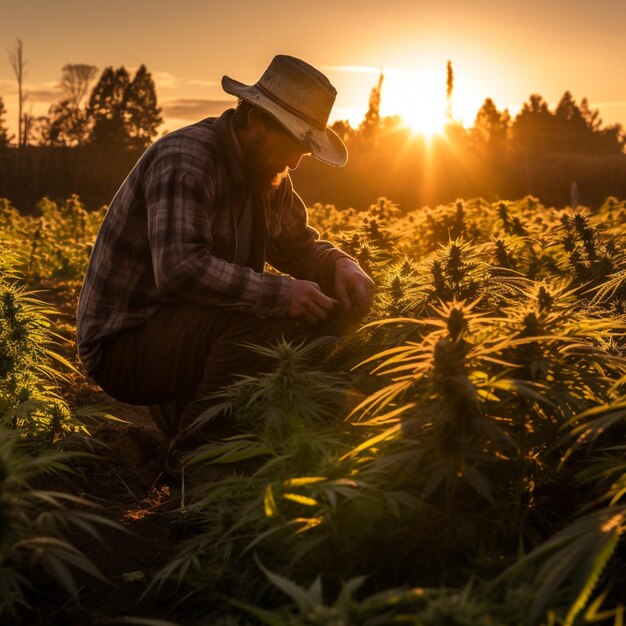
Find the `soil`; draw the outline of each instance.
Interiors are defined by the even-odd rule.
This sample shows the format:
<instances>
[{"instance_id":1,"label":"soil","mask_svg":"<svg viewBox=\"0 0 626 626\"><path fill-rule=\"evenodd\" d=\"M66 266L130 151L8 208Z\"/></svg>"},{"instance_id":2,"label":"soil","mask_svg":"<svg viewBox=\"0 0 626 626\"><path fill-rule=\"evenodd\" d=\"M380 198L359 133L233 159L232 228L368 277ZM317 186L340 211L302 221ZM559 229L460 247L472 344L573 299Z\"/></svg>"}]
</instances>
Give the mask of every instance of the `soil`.
<instances>
[{"instance_id":1,"label":"soil","mask_svg":"<svg viewBox=\"0 0 626 626\"><path fill-rule=\"evenodd\" d=\"M73 533L68 537L74 545L84 552L106 577L107 583L80 572L76 573L76 582L79 589L78 602L68 601L62 590L49 588L50 582L44 579L36 587L36 593L28 600L33 610L23 612L17 623L32 626L80 626L95 623L105 618L136 616L176 620L168 615L169 609L163 605L163 598L151 594L141 598L154 574L172 558L175 546L184 534L179 510L181 493L179 482L164 471L165 441L144 408L124 405L106 396L102 391L96 399L98 404L108 403L112 414L127 421L123 423L104 423L94 429L89 446L98 457L83 458L73 463L74 474L50 477L42 479L42 487L74 494L96 505L94 512L118 524L121 529L99 526L101 544L88 535Z\"/></svg>"},{"instance_id":2,"label":"soil","mask_svg":"<svg viewBox=\"0 0 626 626\"><path fill-rule=\"evenodd\" d=\"M177 544L184 535L184 523L179 513L181 493L179 481L165 473L166 441L148 414L147 408L120 403L101 391L83 372L76 356L73 313L67 293L47 291L38 296L65 311L56 321L56 330L69 340L58 351L78 368L62 386L61 394L72 407L106 407L108 413L123 421L100 420L90 431L90 436L71 439L65 444L69 449L87 451L94 456L80 457L72 462L73 473L42 476L37 487L71 493L97 505L94 512L118 524L120 528L99 527L100 543L88 535L74 531L67 537L73 545L82 550L104 575L106 582L80 572L74 572L79 593L77 599L68 599L67 593L50 582L50 578L34 572L27 600L31 606L9 621L16 626L85 626L127 616L157 619L181 623L174 614L172 599L165 593L143 595L154 575L173 557Z\"/></svg>"}]
</instances>

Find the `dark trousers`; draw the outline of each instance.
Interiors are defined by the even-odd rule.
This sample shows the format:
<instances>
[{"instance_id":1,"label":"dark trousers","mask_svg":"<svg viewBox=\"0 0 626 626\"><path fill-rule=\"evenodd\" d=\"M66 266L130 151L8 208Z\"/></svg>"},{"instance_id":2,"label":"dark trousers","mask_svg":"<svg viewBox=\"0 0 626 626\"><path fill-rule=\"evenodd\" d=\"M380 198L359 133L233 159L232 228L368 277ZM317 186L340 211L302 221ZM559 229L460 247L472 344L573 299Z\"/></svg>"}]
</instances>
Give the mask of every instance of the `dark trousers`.
<instances>
[{"instance_id":1,"label":"dark trousers","mask_svg":"<svg viewBox=\"0 0 626 626\"><path fill-rule=\"evenodd\" d=\"M155 312L144 325L124 331L103 343L101 365L92 377L105 391L118 400L131 404L156 405L149 413L166 436L173 437L186 430L198 415L211 406L212 402L205 396L233 382L237 375L253 375L270 369L275 363L239 344L246 343L271 346L282 337L289 341L318 333L305 330L296 320L286 317L278 317L261 319L251 314L231 311L224 308L204 308L189 306L167 305ZM201 439L216 439L234 433L229 419L222 417L211 423L210 431L202 433ZM336 334L336 329L330 331L315 327L326 334Z\"/></svg>"}]
</instances>

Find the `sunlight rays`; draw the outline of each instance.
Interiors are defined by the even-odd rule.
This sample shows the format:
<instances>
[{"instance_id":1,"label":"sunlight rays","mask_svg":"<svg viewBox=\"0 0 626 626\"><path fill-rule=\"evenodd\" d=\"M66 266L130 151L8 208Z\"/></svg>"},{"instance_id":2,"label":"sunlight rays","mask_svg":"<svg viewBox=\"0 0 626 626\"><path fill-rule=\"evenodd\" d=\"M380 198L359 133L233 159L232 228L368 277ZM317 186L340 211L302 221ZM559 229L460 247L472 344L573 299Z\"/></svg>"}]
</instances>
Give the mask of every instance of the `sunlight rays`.
<instances>
[{"instance_id":1,"label":"sunlight rays","mask_svg":"<svg viewBox=\"0 0 626 626\"><path fill-rule=\"evenodd\" d=\"M377 74L382 73L384 77L381 101L381 117L400 116L404 125L412 130L414 136L421 136L427 141L431 141L435 135L443 135L445 127L450 120L447 114L448 106L446 95L446 68L437 71L431 70L409 70L392 67L354 66L334 66L333 70L340 73L361 74L371 74L371 84L375 84ZM473 123L475 116L483 101L480 87L470 76L454 73L454 87L450 105L452 120L467 127ZM357 127L364 117L367 106L344 106L337 107L336 117L349 120L353 127Z\"/></svg>"},{"instance_id":2,"label":"sunlight rays","mask_svg":"<svg viewBox=\"0 0 626 626\"><path fill-rule=\"evenodd\" d=\"M382 95L381 115L400 115L405 125L411 128L415 134L423 135L427 139L431 139L434 135L442 133L446 120L446 89L445 75L435 72L391 72L385 79Z\"/></svg>"}]
</instances>

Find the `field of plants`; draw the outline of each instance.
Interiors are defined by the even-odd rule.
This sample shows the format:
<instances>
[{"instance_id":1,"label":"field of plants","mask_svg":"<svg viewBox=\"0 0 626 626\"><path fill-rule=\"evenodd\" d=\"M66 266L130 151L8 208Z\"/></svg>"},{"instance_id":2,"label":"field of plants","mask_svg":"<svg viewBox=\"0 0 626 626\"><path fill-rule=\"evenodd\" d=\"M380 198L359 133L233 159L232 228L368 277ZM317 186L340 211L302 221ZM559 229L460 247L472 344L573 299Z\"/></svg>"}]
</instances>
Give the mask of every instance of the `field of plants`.
<instances>
[{"instance_id":1,"label":"field of plants","mask_svg":"<svg viewBox=\"0 0 626 626\"><path fill-rule=\"evenodd\" d=\"M85 378L75 357L73 313L82 276L104 210L88 213L75 196L60 204L43 199L35 215L25 216L0 199L0 622L18 625L132 623L139 624L321 626L486 626L623 624L626 599L626 351L626 202L609 197L600 209L544 207L535 197L490 204L478 198L409 212L382 198L362 213L317 204L310 209L311 224L359 261L378 285L368 316L340 339L328 337L311 344L283 343L270 350L277 364L272 372L241 380L218 394L240 429L239 435L201 447L185 460L190 476L211 470L213 481L174 481L162 472L164 444L143 409L115 404Z\"/></svg>"}]
</instances>

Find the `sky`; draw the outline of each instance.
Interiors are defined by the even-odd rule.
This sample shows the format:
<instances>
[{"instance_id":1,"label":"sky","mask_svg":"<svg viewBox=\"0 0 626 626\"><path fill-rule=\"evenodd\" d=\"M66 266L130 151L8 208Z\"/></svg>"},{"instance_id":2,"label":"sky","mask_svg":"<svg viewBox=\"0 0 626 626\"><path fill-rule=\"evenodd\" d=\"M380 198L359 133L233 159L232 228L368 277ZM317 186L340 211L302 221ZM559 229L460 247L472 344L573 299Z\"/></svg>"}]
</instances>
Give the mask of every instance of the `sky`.
<instances>
[{"instance_id":1,"label":"sky","mask_svg":"<svg viewBox=\"0 0 626 626\"><path fill-rule=\"evenodd\" d=\"M27 110L41 116L58 97L61 68L68 63L92 64L99 68L124 66L131 71L144 63L155 80L167 131L220 112L234 101L220 89L223 74L249 84L256 82L275 54L289 54L303 59L327 74L339 93L330 120L345 119L358 124L367 108L369 94L383 69L382 115L400 114L417 126L445 114L446 62L451 61L454 73L453 117L471 127L477 110L488 96L515 115L532 93L539 93L553 109L567 89L578 103L585 96L593 108L598 109L605 124L626 123L626 77L623 62L626 57L626 0L471 0L289 0L142 0L0 0L0 94L7 109L7 122L14 131L17 118L16 83L7 53L15 48L16 38L22 38L26 66Z\"/></svg>"}]
</instances>

